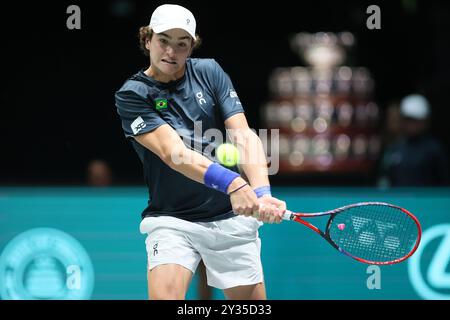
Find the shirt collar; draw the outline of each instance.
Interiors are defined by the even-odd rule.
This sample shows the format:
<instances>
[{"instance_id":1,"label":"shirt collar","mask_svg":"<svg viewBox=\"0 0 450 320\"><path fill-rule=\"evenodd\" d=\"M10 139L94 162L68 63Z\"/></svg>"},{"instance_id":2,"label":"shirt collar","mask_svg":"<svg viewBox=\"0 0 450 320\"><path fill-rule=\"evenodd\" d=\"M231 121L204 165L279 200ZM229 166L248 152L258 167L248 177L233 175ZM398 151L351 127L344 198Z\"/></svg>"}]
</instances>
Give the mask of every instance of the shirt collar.
<instances>
[{"instance_id":1,"label":"shirt collar","mask_svg":"<svg viewBox=\"0 0 450 320\"><path fill-rule=\"evenodd\" d=\"M150 77L144 73L145 69L141 69L139 72L141 76L145 78L157 87L158 89L163 90L167 90L179 92L185 88L186 80L186 75L190 63L190 59L188 59L186 63L186 66L184 75L180 78L176 80L165 83L158 81L151 77Z\"/></svg>"}]
</instances>

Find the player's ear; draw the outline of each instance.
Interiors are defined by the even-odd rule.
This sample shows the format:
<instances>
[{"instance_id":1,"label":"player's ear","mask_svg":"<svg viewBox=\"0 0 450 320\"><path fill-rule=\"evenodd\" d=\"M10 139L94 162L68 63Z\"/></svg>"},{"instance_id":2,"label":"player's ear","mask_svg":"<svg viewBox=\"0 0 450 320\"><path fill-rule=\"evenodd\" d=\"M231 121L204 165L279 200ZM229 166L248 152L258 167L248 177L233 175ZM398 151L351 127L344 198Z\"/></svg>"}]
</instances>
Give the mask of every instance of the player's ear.
<instances>
[{"instance_id":1,"label":"player's ear","mask_svg":"<svg viewBox=\"0 0 450 320\"><path fill-rule=\"evenodd\" d=\"M194 47L194 41L192 41L191 44L191 46L187 57L190 57L193 51Z\"/></svg>"},{"instance_id":2,"label":"player's ear","mask_svg":"<svg viewBox=\"0 0 450 320\"><path fill-rule=\"evenodd\" d=\"M150 50L150 39L146 39L145 44L146 49L149 50Z\"/></svg>"}]
</instances>

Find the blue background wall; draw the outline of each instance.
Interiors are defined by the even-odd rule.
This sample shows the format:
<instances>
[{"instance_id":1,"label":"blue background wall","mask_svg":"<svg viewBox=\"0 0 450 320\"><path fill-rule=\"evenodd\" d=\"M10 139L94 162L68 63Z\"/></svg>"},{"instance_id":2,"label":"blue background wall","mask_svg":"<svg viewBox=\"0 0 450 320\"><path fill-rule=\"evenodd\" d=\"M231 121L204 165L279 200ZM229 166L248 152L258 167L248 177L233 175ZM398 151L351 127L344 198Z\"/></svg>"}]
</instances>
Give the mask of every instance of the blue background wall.
<instances>
[{"instance_id":1,"label":"blue background wall","mask_svg":"<svg viewBox=\"0 0 450 320\"><path fill-rule=\"evenodd\" d=\"M384 201L405 207L417 216L421 222L424 234L422 243L415 255L406 261L397 265L380 267L379 272L375 272L368 266L352 260L340 254L312 231L296 223L284 222L279 225L265 225L259 230L262 241L262 256L269 299L450 299L450 189L412 189L382 190L362 188L279 188L274 188L274 195L286 201L292 211L312 212L331 209L351 203L363 201ZM7 266L23 258L23 264L32 264L32 258L25 258L29 251L13 247L15 238L20 234L33 228L53 228L64 232L84 249L92 262L93 272L89 272L89 264L81 267L83 280L92 280L92 293L87 292L84 297L92 299L147 299L145 236L139 233L140 213L148 201L145 188L0 188L0 294L3 299L11 298L9 292L18 286L39 288L52 281L52 276L59 273L60 281L66 281L64 263L36 264L21 270ZM367 285L375 275L379 275L381 288L369 289ZM25 275L24 284L12 282L11 275L20 271ZM196 276L186 298L197 299ZM218 290L214 290L214 298L221 299L225 296ZM31 277L36 274L46 275L41 282ZM72 290L83 290L86 285L83 281L81 287ZM57 248L59 239L51 242ZM51 250L41 253L51 255ZM36 241L29 236L30 242ZM38 272L39 268L47 270Z\"/></svg>"}]
</instances>

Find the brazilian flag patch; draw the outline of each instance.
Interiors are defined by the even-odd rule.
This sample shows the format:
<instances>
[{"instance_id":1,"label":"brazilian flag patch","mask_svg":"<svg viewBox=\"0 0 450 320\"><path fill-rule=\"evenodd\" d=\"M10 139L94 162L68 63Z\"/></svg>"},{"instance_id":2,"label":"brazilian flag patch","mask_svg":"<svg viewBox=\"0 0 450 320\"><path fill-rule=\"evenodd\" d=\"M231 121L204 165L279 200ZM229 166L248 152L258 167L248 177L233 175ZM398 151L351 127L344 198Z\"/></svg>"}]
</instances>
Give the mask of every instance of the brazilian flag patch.
<instances>
[{"instance_id":1,"label":"brazilian flag patch","mask_svg":"<svg viewBox=\"0 0 450 320\"><path fill-rule=\"evenodd\" d=\"M157 99L156 98L155 103L156 110L167 109L168 103L166 99Z\"/></svg>"}]
</instances>

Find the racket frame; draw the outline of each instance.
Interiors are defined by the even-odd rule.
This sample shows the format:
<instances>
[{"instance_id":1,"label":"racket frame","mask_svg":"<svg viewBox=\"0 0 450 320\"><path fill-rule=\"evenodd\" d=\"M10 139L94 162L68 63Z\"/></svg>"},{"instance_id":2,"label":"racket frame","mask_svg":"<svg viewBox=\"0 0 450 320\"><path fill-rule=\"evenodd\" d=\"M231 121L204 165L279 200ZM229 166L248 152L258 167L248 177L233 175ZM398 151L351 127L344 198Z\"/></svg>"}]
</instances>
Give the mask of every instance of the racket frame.
<instances>
[{"instance_id":1,"label":"racket frame","mask_svg":"<svg viewBox=\"0 0 450 320\"><path fill-rule=\"evenodd\" d=\"M297 222L302 224L309 228L321 236L326 240L337 250L343 254L348 256L360 262L373 265L389 265L399 263L410 257L417 249L421 239L422 229L419 220L411 213L407 210L398 206L392 204L381 202L361 202L359 203L353 204L327 211L312 213L307 213L293 212L289 210L286 210L283 216L283 220L288 220ZM371 261L353 255L340 248L331 238L329 234L330 228L334 218L338 214L343 211L360 206L367 206L370 205L378 205L391 207L400 210L411 218L416 224L418 231L416 242L412 250L406 255L400 258L389 261ZM303 218L310 218L324 216L329 215L330 217L325 228L325 232L324 232L309 222L302 219Z\"/></svg>"}]
</instances>

